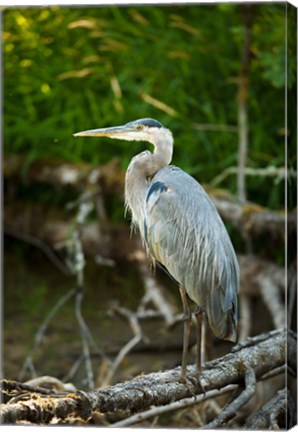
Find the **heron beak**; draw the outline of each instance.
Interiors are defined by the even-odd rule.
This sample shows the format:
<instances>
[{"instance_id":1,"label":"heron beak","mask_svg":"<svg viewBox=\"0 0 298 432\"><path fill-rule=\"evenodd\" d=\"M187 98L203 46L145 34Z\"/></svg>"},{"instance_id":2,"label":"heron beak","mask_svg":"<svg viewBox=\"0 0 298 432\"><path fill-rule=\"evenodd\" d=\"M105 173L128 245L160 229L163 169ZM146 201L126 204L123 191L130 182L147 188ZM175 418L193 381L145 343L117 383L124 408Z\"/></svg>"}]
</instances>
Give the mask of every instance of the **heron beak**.
<instances>
[{"instance_id":1,"label":"heron beak","mask_svg":"<svg viewBox=\"0 0 298 432\"><path fill-rule=\"evenodd\" d=\"M126 125L122 126L111 127L98 129L96 129L88 130L80 132L74 134L72 135L76 137L79 136L96 136L101 137L120 138L118 139L125 138L132 130L132 128L131 128Z\"/></svg>"}]
</instances>

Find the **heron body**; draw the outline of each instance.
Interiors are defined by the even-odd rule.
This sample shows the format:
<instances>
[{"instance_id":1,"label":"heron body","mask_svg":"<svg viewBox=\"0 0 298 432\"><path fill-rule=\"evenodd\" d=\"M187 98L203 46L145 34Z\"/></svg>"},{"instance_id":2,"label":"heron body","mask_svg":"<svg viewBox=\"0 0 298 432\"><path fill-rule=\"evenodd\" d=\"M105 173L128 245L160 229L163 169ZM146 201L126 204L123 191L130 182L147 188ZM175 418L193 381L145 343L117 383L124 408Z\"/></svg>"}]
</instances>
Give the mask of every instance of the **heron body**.
<instances>
[{"instance_id":1,"label":"heron body","mask_svg":"<svg viewBox=\"0 0 298 432\"><path fill-rule=\"evenodd\" d=\"M138 227L145 246L153 261L163 267L179 285L185 313L189 311L186 301L185 292L205 314L211 330L219 338L232 341L236 341L237 313L237 295L239 288L239 268L235 252L226 229L213 203L201 185L192 177L179 168L170 165L173 151L173 138L171 132L154 119L140 119L123 126L85 131L74 135L83 136L107 136L118 139L148 141L155 146L153 154L147 150L132 158L126 173L125 186L125 202L132 215L132 224ZM189 324L185 331L185 338L189 338ZM185 374L186 367L184 363L183 368Z\"/></svg>"},{"instance_id":2,"label":"heron body","mask_svg":"<svg viewBox=\"0 0 298 432\"><path fill-rule=\"evenodd\" d=\"M237 262L234 251L224 225L212 202L204 190L197 181L177 167L169 166L160 170L154 177L146 195L144 229L145 242L154 259L161 263L179 284L184 287L189 297L206 312L209 324L214 334L219 338L235 341L236 337L237 307Z\"/></svg>"}]
</instances>

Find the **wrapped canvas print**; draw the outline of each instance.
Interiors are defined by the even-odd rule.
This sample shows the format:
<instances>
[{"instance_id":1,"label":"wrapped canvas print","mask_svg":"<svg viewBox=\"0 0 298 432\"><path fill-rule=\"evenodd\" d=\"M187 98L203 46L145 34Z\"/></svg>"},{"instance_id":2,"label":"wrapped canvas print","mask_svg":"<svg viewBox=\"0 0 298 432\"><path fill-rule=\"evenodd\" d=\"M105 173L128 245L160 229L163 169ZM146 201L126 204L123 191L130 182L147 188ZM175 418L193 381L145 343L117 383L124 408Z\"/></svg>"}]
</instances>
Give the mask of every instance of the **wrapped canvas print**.
<instances>
[{"instance_id":1,"label":"wrapped canvas print","mask_svg":"<svg viewBox=\"0 0 298 432\"><path fill-rule=\"evenodd\" d=\"M3 92L3 231L2 338L1 423L9 425L89 425L105 427L178 428L253 430L291 429L297 422L297 223L297 9L288 2L153 3L62 4L1 7Z\"/></svg>"}]
</instances>

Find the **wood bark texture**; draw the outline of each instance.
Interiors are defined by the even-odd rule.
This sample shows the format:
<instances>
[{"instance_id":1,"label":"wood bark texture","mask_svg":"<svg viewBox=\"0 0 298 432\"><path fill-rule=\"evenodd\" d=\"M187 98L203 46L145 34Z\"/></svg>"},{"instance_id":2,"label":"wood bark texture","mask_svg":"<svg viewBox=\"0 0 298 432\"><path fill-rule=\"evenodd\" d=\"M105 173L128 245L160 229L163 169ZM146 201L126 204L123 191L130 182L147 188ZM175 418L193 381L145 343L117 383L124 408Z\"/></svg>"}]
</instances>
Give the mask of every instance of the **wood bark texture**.
<instances>
[{"instance_id":1,"label":"wood bark texture","mask_svg":"<svg viewBox=\"0 0 298 432\"><path fill-rule=\"evenodd\" d=\"M180 382L180 367L172 370L138 376L130 380L110 387L102 388L87 392L83 391L45 394L44 389L33 392L28 389L1 405L1 422L8 424L14 424L24 420L32 423L47 424L58 418L62 420L70 416L88 420L94 412L113 415L114 420L125 418L154 406L166 405L196 395L201 395L215 389L220 389L232 384L242 386L244 381L248 376L248 371L252 371L257 381L269 372L279 368L288 361L288 365L291 370L296 371L296 339L293 332L281 329L249 339L246 342L234 347L231 353L214 361L206 363L199 377L194 374L194 366L189 366L187 382ZM2 391L5 397L9 399L13 386L10 381L2 380Z\"/></svg>"}]
</instances>

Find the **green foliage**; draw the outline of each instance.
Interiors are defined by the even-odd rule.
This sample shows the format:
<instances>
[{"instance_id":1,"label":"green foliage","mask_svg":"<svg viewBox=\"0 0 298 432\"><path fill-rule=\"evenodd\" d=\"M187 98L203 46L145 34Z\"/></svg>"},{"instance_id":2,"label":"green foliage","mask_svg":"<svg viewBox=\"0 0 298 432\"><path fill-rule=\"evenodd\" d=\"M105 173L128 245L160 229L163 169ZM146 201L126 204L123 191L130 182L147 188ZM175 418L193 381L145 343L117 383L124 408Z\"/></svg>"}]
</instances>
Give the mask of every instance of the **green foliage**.
<instances>
[{"instance_id":1,"label":"green foliage","mask_svg":"<svg viewBox=\"0 0 298 432\"><path fill-rule=\"evenodd\" d=\"M28 163L40 157L57 157L74 162L87 161L94 163L105 163L118 154L125 168L130 158L140 149L140 143L130 144L106 140L73 139L72 134L80 130L123 123L141 117L155 117L172 130L176 139L174 162L204 182L209 181L221 171L237 162L238 136L236 132L197 130L193 124L237 125L237 88L244 37L244 31L239 4L216 5L108 7L55 7L25 8L6 10L3 17L4 83L4 125L5 153L25 153ZM250 166L261 167L271 164L282 165L284 161L284 110L285 4L260 4L253 6L252 55L250 74L249 101L250 145L248 154ZM269 200L273 206L283 206L283 196L275 192ZM229 183L230 189L235 189L235 177ZM156 101L163 103L162 110ZM287 84L293 85L293 78Z\"/></svg>"}]
</instances>

